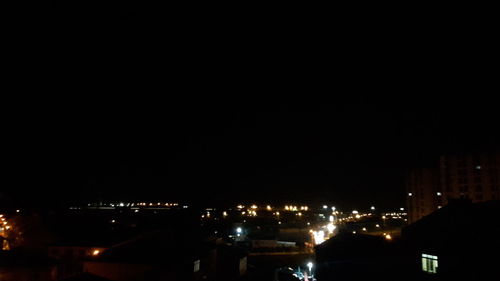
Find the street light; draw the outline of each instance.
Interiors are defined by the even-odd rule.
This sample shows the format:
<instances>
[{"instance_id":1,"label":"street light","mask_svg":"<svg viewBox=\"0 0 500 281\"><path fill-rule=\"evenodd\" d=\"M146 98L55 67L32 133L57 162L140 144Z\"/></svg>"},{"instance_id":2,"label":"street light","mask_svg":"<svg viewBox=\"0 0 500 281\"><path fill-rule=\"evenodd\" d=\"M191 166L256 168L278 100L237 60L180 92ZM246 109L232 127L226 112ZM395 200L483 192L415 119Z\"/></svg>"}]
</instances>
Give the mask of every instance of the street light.
<instances>
[{"instance_id":1,"label":"street light","mask_svg":"<svg viewBox=\"0 0 500 281\"><path fill-rule=\"evenodd\" d=\"M309 269L309 274L312 275L312 271L313 263L312 262L308 262L307 265L307 266Z\"/></svg>"},{"instance_id":2,"label":"street light","mask_svg":"<svg viewBox=\"0 0 500 281\"><path fill-rule=\"evenodd\" d=\"M239 226L236 230L237 233L240 234L242 233L242 228L240 227Z\"/></svg>"}]
</instances>

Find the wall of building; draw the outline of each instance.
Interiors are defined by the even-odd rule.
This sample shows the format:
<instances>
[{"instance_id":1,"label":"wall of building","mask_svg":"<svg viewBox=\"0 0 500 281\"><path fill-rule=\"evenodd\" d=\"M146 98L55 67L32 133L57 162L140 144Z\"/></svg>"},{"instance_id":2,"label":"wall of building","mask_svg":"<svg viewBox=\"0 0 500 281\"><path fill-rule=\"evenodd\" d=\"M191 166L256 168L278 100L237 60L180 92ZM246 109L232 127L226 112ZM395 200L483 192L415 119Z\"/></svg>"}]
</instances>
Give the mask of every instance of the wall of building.
<instances>
[{"instance_id":1,"label":"wall of building","mask_svg":"<svg viewBox=\"0 0 500 281\"><path fill-rule=\"evenodd\" d=\"M445 155L436 160L436 162L427 168L415 168L408 171L406 180L408 219L410 224L429 214L456 199L468 199L474 202L480 202L500 199L500 153L492 153L490 154L475 154Z\"/></svg>"}]
</instances>

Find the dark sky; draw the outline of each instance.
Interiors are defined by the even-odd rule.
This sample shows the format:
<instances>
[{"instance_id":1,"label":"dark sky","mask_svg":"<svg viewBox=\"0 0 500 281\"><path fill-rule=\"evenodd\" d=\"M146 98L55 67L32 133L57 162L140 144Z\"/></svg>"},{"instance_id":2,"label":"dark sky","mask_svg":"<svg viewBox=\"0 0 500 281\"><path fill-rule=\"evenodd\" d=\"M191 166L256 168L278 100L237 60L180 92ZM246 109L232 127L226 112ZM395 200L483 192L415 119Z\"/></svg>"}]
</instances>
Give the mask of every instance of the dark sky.
<instances>
[{"instance_id":1,"label":"dark sky","mask_svg":"<svg viewBox=\"0 0 500 281\"><path fill-rule=\"evenodd\" d=\"M339 206L364 208L372 204L388 207L396 207L402 204L404 194L403 177L405 167L419 165L444 151L483 148L498 141L496 108L485 104L454 104L402 102L389 104L378 99L368 98L341 99L337 102L325 102L303 99L301 103L251 99L202 98L204 99L176 98L147 99L135 97L125 102L121 99L94 99L74 100L63 109L52 107L26 115L20 113L17 117L23 120L22 127L12 128L15 133L14 157L7 169L10 181L5 193L19 199L57 201L61 202L91 200L177 200L210 204L245 201L284 203L290 201L321 202L333 202Z\"/></svg>"},{"instance_id":2,"label":"dark sky","mask_svg":"<svg viewBox=\"0 0 500 281\"><path fill-rule=\"evenodd\" d=\"M284 203L288 201L333 202L339 206L362 208L374 204L387 207L401 207L404 199L403 175L405 167L422 164L445 151L483 148L498 143L498 106L493 98L481 96L498 92L494 74L489 70L498 56L492 53L491 37L478 31L442 29L416 21L404 25L388 20L365 22L356 17L326 17L307 12L303 15L282 12L279 16L271 11L258 17L253 13L234 12L227 18L208 13L199 7L182 11L169 7L152 13L130 7L133 1L101 8L73 4L44 13L37 13L36 21L19 21L19 29L12 32L12 67L7 68L13 91L3 104L5 114L3 132L6 169L0 194L4 201L28 203L100 200L177 200L211 204L245 201Z\"/></svg>"}]
</instances>

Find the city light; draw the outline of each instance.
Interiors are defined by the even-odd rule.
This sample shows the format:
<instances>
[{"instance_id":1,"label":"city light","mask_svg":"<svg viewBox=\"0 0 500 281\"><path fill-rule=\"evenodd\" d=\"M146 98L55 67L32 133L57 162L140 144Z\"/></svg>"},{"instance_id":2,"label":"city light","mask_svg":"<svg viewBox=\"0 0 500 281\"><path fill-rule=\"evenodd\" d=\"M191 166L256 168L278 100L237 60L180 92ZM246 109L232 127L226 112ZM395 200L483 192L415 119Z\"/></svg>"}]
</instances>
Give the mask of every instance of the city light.
<instances>
[{"instance_id":1,"label":"city light","mask_svg":"<svg viewBox=\"0 0 500 281\"><path fill-rule=\"evenodd\" d=\"M329 221L332 222L334 221L334 217L333 216L329 216Z\"/></svg>"},{"instance_id":2,"label":"city light","mask_svg":"<svg viewBox=\"0 0 500 281\"><path fill-rule=\"evenodd\" d=\"M366 232L368 230L364 227L361 229Z\"/></svg>"},{"instance_id":3,"label":"city light","mask_svg":"<svg viewBox=\"0 0 500 281\"><path fill-rule=\"evenodd\" d=\"M313 231L313 234L314 242L317 246L325 241L325 235L324 231L320 230L321 231Z\"/></svg>"},{"instance_id":4,"label":"city light","mask_svg":"<svg viewBox=\"0 0 500 281\"><path fill-rule=\"evenodd\" d=\"M331 207L331 209L334 213L336 211L336 207Z\"/></svg>"},{"instance_id":5,"label":"city light","mask_svg":"<svg viewBox=\"0 0 500 281\"><path fill-rule=\"evenodd\" d=\"M329 207L327 205L323 205L323 209L327 209Z\"/></svg>"},{"instance_id":6,"label":"city light","mask_svg":"<svg viewBox=\"0 0 500 281\"><path fill-rule=\"evenodd\" d=\"M356 210L353 210L352 213L353 214L357 214L360 213Z\"/></svg>"},{"instance_id":7,"label":"city light","mask_svg":"<svg viewBox=\"0 0 500 281\"><path fill-rule=\"evenodd\" d=\"M379 228L381 226L378 224L376 224L376 227Z\"/></svg>"},{"instance_id":8,"label":"city light","mask_svg":"<svg viewBox=\"0 0 500 281\"><path fill-rule=\"evenodd\" d=\"M100 251L96 249L96 251L95 249L92 253L93 256L96 256L100 254Z\"/></svg>"},{"instance_id":9,"label":"city light","mask_svg":"<svg viewBox=\"0 0 500 281\"><path fill-rule=\"evenodd\" d=\"M272 209L270 205L267 205L266 209L270 211Z\"/></svg>"},{"instance_id":10,"label":"city light","mask_svg":"<svg viewBox=\"0 0 500 281\"><path fill-rule=\"evenodd\" d=\"M373 206L372 205L370 209L372 210L375 210L375 207Z\"/></svg>"},{"instance_id":11,"label":"city light","mask_svg":"<svg viewBox=\"0 0 500 281\"><path fill-rule=\"evenodd\" d=\"M435 193L438 195L436 196L441 196L443 194L440 192Z\"/></svg>"},{"instance_id":12,"label":"city light","mask_svg":"<svg viewBox=\"0 0 500 281\"><path fill-rule=\"evenodd\" d=\"M333 232L336 228L335 224L334 226L333 223L329 223L327 226L327 228L330 234L333 233Z\"/></svg>"},{"instance_id":13,"label":"city light","mask_svg":"<svg viewBox=\"0 0 500 281\"><path fill-rule=\"evenodd\" d=\"M236 230L237 233L240 234L242 233L242 228L240 227L239 226Z\"/></svg>"},{"instance_id":14,"label":"city light","mask_svg":"<svg viewBox=\"0 0 500 281\"><path fill-rule=\"evenodd\" d=\"M255 205L252 205L251 207L252 209L256 209L259 208Z\"/></svg>"},{"instance_id":15,"label":"city light","mask_svg":"<svg viewBox=\"0 0 500 281\"><path fill-rule=\"evenodd\" d=\"M391 235L387 234L386 236L385 234L385 239L388 240L392 240L392 239Z\"/></svg>"},{"instance_id":16,"label":"city light","mask_svg":"<svg viewBox=\"0 0 500 281\"><path fill-rule=\"evenodd\" d=\"M309 268L309 273L312 274L312 270L313 264L312 262L308 262L307 264L308 270Z\"/></svg>"},{"instance_id":17,"label":"city light","mask_svg":"<svg viewBox=\"0 0 500 281\"><path fill-rule=\"evenodd\" d=\"M227 217L228 215L226 211L224 211L223 214L224 217Z\"/></svg>"},{"instance_id":18,"label":"city light","mask_svg":"<svg viewBox=\"0 0 500 281\"><path fill-rule=\"evenodd\" d=\"M414 195L412 193L408 193L409 198L410 197Z\"/></svg>"}]
</instances>

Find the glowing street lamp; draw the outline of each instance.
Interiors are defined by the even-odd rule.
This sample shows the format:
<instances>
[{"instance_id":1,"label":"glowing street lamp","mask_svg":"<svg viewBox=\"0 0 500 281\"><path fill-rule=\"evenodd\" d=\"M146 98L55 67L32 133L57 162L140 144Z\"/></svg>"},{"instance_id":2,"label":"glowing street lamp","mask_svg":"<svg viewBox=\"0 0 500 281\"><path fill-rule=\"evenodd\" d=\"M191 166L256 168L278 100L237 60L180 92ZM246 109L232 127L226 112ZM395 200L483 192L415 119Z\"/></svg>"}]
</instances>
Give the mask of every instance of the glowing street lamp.
<instances>
[{"instance_id":1,"label":"glowing street lamp","mask_svg":"<svg viewBox=\"0 0 500 281\"><path fill-rule=\"evenodd\" d=\"M307 266L309 270L309 274L312 275L312 271L313 263L312 262L308 262L307 265Z\"/></svg>"},{"instance_id":2,"label":"glowing street lamp","mask_svg":"<svg viewBox=\"0 0 500 281\"><path fill-rule=\"evenodd\" d=\"M236 230L237 233L240 234L242 233L242 228L240 227L239 226Z\"/></svg>"}]
</instances>

